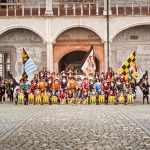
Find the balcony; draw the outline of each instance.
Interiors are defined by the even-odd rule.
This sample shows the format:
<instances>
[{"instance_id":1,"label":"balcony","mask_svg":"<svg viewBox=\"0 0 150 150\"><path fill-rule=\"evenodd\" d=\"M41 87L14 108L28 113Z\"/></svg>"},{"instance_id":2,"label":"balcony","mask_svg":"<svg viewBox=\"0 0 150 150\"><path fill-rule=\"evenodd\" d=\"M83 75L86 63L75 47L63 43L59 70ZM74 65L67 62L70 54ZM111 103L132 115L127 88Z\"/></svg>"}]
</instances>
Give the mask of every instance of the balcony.
<instances>
[{"instance_id":1,"label":"balcony","mask_svg":"<svg viewBox=\"0 0 150 150\"><path fill-rule=\"evenodd\" d=\"M56 16L101 16L103 15L104 5L104 1L102 0L103 1L83 3L81 2L68 2L64 3L54 2L52 3L52 7L53 15ZM44 2L30 3L0 3L0 16L45 16L46 6L45 0ZM117 2L114 2L110 4L110 8L112 13L112 15L149 15L150 13L150 2L145 1L137 1L133 2L127 1L122 2L121 1Z\"/></svg>"}]
</instances>

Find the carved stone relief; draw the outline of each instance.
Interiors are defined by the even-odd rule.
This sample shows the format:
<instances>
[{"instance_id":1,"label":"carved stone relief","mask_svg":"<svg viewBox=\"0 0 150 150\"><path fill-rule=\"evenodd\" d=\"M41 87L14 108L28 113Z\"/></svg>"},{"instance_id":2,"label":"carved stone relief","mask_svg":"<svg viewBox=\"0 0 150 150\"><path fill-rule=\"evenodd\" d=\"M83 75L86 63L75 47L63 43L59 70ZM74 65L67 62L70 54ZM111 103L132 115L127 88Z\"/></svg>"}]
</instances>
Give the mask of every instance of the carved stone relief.
<instances>
[{"instance_id":1,"label":"carved stone relief","mask_svg":"<svg viewBox=\"0 0 150 150\"><path fill-rule=\"evenodd\" d=\"M77 40L75 39L82 40L98 40L100 39L98 35L97 35L93 32L87 29L81 28L73 28L75 29L70 29L61 34L57 39L58 40Z\"/></svg>"}]
</instances>

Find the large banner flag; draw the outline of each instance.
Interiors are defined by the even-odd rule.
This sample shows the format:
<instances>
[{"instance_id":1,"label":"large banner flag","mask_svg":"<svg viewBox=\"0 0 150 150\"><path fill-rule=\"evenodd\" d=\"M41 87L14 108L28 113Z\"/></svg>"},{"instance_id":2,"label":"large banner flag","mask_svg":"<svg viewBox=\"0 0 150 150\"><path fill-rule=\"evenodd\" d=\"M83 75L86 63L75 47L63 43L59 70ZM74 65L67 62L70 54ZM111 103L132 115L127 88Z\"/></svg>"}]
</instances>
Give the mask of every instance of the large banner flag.
<instances>
[{"instance_id":1,"label":"large banner flag","mask_svg":"<svg viewBox=\"0 0 150 150\"><path fill-rule=\"evenodd\" d=\"M27 79L29 75L36 71L37 69L36 65L34 64L31 58L28 54L24 48L23 47L22 58L22 79L25 80Z\"/></svg>"},{"instance_id":2,"label":"large banner flag","mask_svg":"<svg viewBox=\"0 0 150 150\"><path fill-rule=\"evenodd\" d=\"M136 78L138 75L136 63L135 60L136 62L136 55L135 50L124 63L123 65L119 70L120 74L123 74L127 80L127 78L131 78L130 79L134 78L136 79Z\"/></svg>"},{"instance_id":3,"label":"large banner flag","mask_svg":"<svg viewBox=\"0 0 150 150\"><path fill-rule=\"evenodd\" d=\"M94 57L94 53L93 44L85 56L82 62L81 70L82 68L82 70L87 76L91 74L94 75L95 73L96 67Z\"/></svg>"}]
</instances>

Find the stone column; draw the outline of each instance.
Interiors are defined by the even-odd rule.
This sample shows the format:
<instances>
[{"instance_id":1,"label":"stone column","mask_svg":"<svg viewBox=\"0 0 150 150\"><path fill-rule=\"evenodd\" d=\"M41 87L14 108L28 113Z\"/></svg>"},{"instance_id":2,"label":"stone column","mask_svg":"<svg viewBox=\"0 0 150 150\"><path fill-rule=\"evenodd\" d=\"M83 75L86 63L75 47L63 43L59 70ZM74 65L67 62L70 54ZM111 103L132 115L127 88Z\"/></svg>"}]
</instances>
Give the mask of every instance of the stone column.
<instances>
[{"instance_id":1,"label":"stone column","mask_svg":"<svg viewBox=\"0 0 150 150\"><path fill-rule=\"evenodd\" d=\"M108 59L109 59L107 55L108 55L107 46L107 41L105 41L104 44L104 59L105 69L105 73L108 69Z\"/></svg>"},{"instance_id":2,"label":"stone column","mask_svg":"<svg viewBox=\"0 0 150 150\"><path fill-rule=\"evenodd\" d=\"M53 60L53 46L52 41L51 43L47 43L47 69L51 72L53 72L53 65L54 67Z\"/></svg>"},{"instance_id":3,"label":"stone column","mask_svg":"<svg viewBox=\"0 0 150 150\"><path fill-rule=\"evenodd\" d=\"M104 0L104 6L103 15L107 15L107 0ZM112 14L111 9L111 2L112 1L108 0L109 2L109 15L111 15Z\"/></svg>"},{"instance_id":4,"label":"stone column","mask_svg":"<svg viewBox=\"0 0 150 150\"><path fill-rule=\"evenodd\" d=\"M54 3L52 1L54 0L46 0L46 10L45 15L53 15L52 3Z\"/></svg>"}]
</instances>

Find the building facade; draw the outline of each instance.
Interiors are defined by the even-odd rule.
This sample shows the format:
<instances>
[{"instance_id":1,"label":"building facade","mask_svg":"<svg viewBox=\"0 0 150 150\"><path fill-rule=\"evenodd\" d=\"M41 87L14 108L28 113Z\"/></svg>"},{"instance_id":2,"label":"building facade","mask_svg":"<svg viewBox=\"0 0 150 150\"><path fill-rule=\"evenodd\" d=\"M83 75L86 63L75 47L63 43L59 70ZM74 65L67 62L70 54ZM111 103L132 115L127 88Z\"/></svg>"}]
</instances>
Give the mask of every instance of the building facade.
<instances>
[{"instance_id":1,"label":"building facade","mask_svg":"<svg viewBox=\"0 0 150 150\"><path fill-rule=\"evenodd\" d=\"M137 64L142 73L150 69L150 62L149 58L150 54L150 16L149 18L150 10L150 6L148 1L141 1L137 0L133 2L124 0L113 1L109 1L109 51L108 53L107 40L107 5L106 0L31 0L13 0L5 1L1 0L0 7L0 76L7 77L11 73L15 78L19 79L21 76L21 68L22 64L21 59L21 53L23 48L25 48L36 65L40 68L44 66L47 67L50 72L59 72L65 69L71 65L78 68L82 59L93 43L94 47L96 65L99 72L106 71L108 67L108 60L110 66L114 68L117 71L132 51L136 50L137 56Z\"/></svg>"}]
</instances>

